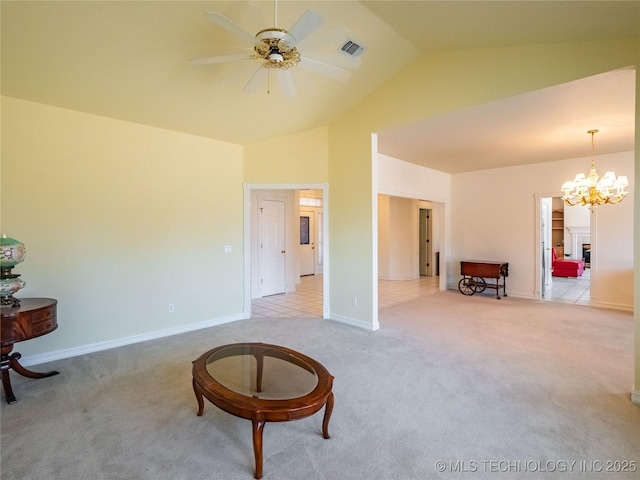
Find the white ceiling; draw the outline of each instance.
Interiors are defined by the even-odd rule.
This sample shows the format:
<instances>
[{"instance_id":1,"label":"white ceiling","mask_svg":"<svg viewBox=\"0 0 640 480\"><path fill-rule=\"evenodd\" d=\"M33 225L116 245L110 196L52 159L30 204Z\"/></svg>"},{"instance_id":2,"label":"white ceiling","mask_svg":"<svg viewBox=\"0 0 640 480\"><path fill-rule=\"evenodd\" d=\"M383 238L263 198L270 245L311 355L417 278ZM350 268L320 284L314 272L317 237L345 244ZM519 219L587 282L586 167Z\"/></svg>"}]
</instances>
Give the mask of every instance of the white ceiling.
<instances>
[{"instance_id":1,"label":"white ceiling","mask_svg":"<svg viewBox=\"0 0 640 480\"><path fill-rule=\"evenodd\" d=\"M586 133L593 128L599 130L594 139L597 154L634 151L635 105L635 69L624 69L603 74L432 118L379 134L378 149L381 153L449 173L454 173L583 157L591 155L591 136Z\"/></svg>"},{"instance_id":2,"label":"white ceiling","mask_svg":"<svg viewBox=\"0 0 640 480\"><path fill-rule=\"evenodd\" d=\"M278 26L287 28L309 8L320 13L325 20L318 33L343 25L350 29L352 38L366 47L361 65L344 84L295 68L292 75L299 94L285 98L273 84L270 93L245 94L242 89L255 69L250 60L231 65L192 66L188 59L237 52L242 42L205 19L206 11L223 12L251 31L261 27L240 16L246 2L230 1L68 1L19 2L1 1L2 94L66 108L242 144L326 125L357 103L421 53L427 51L630 37L640 37L640 1L555 1L551 2L469 1L278 1ZM464 171L590 155L590 144L586 130L600 128L596 141L597 153L633 150L635 70L621 70L432 119L391 132L380 132L379 145L383 153L451 173ZM273 19L273 2L258 1L266 19Z\"/></svg>"}]
</instances>

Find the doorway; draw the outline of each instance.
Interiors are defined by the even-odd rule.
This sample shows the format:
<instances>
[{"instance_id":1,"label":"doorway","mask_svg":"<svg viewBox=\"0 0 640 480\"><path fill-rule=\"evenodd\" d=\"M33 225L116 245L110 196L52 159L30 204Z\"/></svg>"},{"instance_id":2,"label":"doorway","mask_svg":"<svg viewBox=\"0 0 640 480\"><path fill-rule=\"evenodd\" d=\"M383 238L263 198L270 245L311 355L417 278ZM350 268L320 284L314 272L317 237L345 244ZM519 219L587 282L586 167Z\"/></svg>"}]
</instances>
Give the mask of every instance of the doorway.
<instances>
[{"instance_id":1,"label":"doorway","mask_svg":"<svg viewBox=\"0 0 640 480\"><path fill-rule=\"evenodd\" d=\"M322 275L323 271L323 205L322 192L315 190L301 190L299 201L300 208L299 219L300 223L299 246L300 268L300 276L318 275Z\"/></svg>"},{"instance_id":2,"label":"doorway","mask_svg":"<svg viewBox=\"0 0 640 480\"><path fill-rule=\"evenodd\" d=\"M308 287L301 282L300 222L301 212L308 208L300 206L301 191L313 190L317 192L322 208L320 221L316 210L314 217L314 235L309 237L309 244L313 242L314 258L318 258L322 266L320 273L327 273L329 256L327 219L329 214L327 197L328 187L324 184L303 185L299 184L278 185L264 184L244 184L244 272L244 318L252 318L252 300L269 297L273 298L293 294ZM316 317L329 318L328 276L319 274L315 280L316 290L319 290L321 308L316 308L317 313Z\"/></svg>"},{"instance_id":3,"label":"doorway","mask_svg":"<svg viewBox=\"0 0 640 480\"><path fill-rule=\"evenodd\" d=\"M443 244L444 226L443 205L437 202L378 194L378 223L377 227L378 265L377 291L378 295L378 309L385 308L446 289L442 283L443 279L438 268L439 252Z\"/></svg>"},{"instance_id":4,"label":"doorway","mask_svg":"<svg viewBox=\"0 0 640 480\"><path fill-rule=\"evenodd\" d=\"M421 208L419 210L419 272L420 276L433 276L433 262L431 259L433 258L432 245L432 213L431 209Z\"/></svg>"},{"instance_id":5,"label":"doorway","mask_svg":"<svg viewBox=\"0 0 640 480\"><path fill-rule=\"evenodd\" d=\"M591 245L591 213L588 207L574 206L566 208L560 194L543 196L539 197L539 208L538 223L539 227L538 242L539 289L535 297L548 301L589 305L591 296L591 268L585 268L584 273L578 277L563 277L553 275L553 256L559 259L579 260L584 258L584 245Z\"/></svg>"}]
</instances>

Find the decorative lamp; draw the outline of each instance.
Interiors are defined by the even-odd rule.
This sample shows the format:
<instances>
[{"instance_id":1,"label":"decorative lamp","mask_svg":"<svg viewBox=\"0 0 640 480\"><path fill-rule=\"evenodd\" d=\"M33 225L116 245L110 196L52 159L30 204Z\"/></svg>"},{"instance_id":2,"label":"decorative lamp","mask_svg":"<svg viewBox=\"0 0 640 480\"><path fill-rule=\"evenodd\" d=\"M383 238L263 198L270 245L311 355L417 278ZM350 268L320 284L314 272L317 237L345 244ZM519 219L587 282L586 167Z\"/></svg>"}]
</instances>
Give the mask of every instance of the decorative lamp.
<instances>
[{"instance_id":1,"label":"decorative lamp","mask_svg":"<svg viewBox=\"0 0 640 480\"><path fill-rule=\"evenodd\" d=\"M9 306L16 307L20 306L20 300L13 297L13 294L25 287L26 283L17 277L21 275L12 273L12 269L18 264L24 261L26 250L24 244L12 238L7 238L5 234L0 239L0 304L3 306Z\"/></svg>"},{"instance_id":2,"label":"decorative lamp","mask_svg":"<svg viewBox=\"0 0 640 480\"><path fill-rule=\"evenodd\" d=\"M599 131L595 129L587 131L591 136L592 149L591 160L591 168L588 176L582 173L578 174L573 181L565 181L562 187L563 194L562 198L567 206L573 206L579 205L584 206L588 206L591 210L595 210L598 205L607 204L616 204L622 201L627 194L626 188L629 184L626 176L620 176L616 178L615 172L611 171L607 172L601 179L595 169L595 157L594 134Z\"/></svg>"}]
</instances>

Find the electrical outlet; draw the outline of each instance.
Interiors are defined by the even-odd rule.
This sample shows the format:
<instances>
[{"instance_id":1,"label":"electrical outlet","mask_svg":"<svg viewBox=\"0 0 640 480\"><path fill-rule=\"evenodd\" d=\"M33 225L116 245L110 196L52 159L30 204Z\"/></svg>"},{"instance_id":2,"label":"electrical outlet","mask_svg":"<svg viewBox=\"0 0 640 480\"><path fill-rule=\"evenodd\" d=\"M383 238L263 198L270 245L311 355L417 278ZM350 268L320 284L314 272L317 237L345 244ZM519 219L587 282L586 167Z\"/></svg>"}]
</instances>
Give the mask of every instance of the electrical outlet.
<instances>
[{"instance_id":1,"label":"electrical outlet","mask_svg":"<svg viewBox=\"0 0 640 480\"><path fill-rule=\"evenodd\" d=\"M175 305L173 303L169 303L171 304L168 304L168 313L174 313L175 311Z\"/></svg>"},{"instance_id":2,"label":"electrical outlet","mask_svg":"<svg viewBox=\"0 0 640 480\"><path fill-rule=\"evenodd\" d=\"M353 306L357 306L358 304L358 298L354 296L352 298L352 304Z\"/></svg>"}]
</instances>

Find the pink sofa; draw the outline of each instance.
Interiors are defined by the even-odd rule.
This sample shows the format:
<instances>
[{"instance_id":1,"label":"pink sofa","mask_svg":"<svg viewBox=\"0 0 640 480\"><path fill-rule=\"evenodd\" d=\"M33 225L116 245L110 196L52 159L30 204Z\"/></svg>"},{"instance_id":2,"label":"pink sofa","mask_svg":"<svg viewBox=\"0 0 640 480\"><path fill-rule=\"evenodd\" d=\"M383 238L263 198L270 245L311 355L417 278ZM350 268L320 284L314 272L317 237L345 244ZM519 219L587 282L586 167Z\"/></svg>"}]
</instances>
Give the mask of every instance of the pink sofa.
<instances>
[{"instance_id":1,"label":"pink sofa","mask_svg":"<svg viewBox=\"0 0 640 480\"><path fill-rule=\"evenodd\" d=\"M584 271L585 264L584 260L562 259L558 259L556 253L555 249L552 248L553 263L552 264L552 275L562 277L578 277L582 275Z\"/></svg>"}]
</instances>

